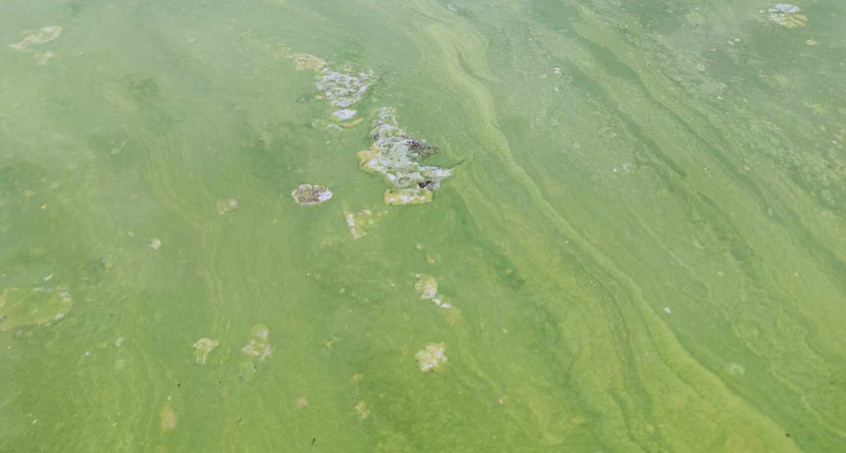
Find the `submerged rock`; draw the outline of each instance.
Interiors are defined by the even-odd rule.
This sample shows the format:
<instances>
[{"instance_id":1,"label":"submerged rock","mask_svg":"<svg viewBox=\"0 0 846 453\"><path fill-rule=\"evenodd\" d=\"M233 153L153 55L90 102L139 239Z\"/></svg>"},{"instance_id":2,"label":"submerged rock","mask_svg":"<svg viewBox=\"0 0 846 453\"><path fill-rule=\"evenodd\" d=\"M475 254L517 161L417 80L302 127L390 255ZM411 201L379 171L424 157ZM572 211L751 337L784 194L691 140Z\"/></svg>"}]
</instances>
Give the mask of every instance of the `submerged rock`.
<instances>
[{"instance_id":1,"label":"submerged rock","mask_svg":"<svg viewBox=\"0 0 846 453\"><path fill-rule=\"evenodd\" d=\"M37 32L26 37L18 43L10 45L9 47L15 50L22 51L28 51L30 47L46 43L56 39L61 35L63 29L59 26L47 26L42 28Z\"/></svg>"},{"instance_id":2,"label":"submerged rock","mask_svg":"<svg viewBox=\"0 0 846 453\"><path fill-rule=\"evenodd\" d=\"M425 373L441 368L447 360L445 353L445 343L433 343L426 345L424 349L415 354L420 370Z\"/></svg>"},{"instance_id":3,"label":"submerged rock","mask_svg":"<svg viewBox=\"0 0 846 453\"><path fill-rule=\"evenodd\" d=\"M202 338L193 343L195 362L199 364L205 364L207 359L208 354L219 345L218 341L207 338Z\"/></svg>"},{"instance_id":4,"label":"submerged rock","mask_svg":"<svg viewBox=\"0 0 846 453\"><path fill-rule=\"evenodd\" d=\"M396 205L429 203L433 197L433 191L439 188L443 180L451 176L451 170L439 167L422 165L419 161L438 152L438 148L430 145L424 141L413 138L398 126L392 109L383 107L380 111L377 119L373 121L374 128L371 133L374 142L370 149L357 153L361 168L366 171L382 174L394 185L394 189L385 192L385 204Z\"/></svg>"},{"instance_id":5,"label":"submerged rock","mask_svg":"<svg viewBox=\"0 0 846 453\"><path fill-rule=\"evenodd\" d=\"M797 6L789 4L777 4L767 10L769 14L768 19L772 22L776 23L787 28L803 27L809 19L805 16L799 13L801 9Z\"/></svg>"},{"instance_id":6,"label":"submerged rock","mask_svg":"<svg viewBox=\"0 0 846 453\"><path fill-rule=\"evenodd\" d=\"M320 185L302 184L291 192L291 195L296 202L301 205L310 205L322 203L332 198L333 194L328 188Z\"/></svg>"},{"instance_id":7,"label":"submerged rock","mask_svg":"<svg viewBox=\"0 0 846 453\"><path fill-rule=\"evenodd\" d=\"M273 349L269 343L269 330L264 324L255 324L251 330L251 336L247 344L242 348L242 352L253 358L258 358L262 361L271 355Z\"/></svg>"},{"instance_id":8,"label":"submerged rock","mask_svg":"<svg viewBox=\"0 0 846 453\"><path fill-rule=\"evenodd\" d=\"M12 288L5 289L0 297L0 331L4 332L13 329L30 326L49 325L53 322L57 322L65 317L72 307L72 299L66 291L39 287L27 290Z\"/></svg>"}]
</instances>

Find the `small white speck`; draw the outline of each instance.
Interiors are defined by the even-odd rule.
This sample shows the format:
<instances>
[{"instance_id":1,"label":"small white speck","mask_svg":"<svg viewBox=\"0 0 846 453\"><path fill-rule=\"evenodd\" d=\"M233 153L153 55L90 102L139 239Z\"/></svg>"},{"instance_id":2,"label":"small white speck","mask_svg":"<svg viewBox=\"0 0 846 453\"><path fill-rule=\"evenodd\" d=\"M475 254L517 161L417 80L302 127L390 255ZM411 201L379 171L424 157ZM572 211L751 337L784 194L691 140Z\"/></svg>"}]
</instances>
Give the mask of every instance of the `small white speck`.
<instances>
[{"instance_id":1,"label":"small white speck","mask_svg":"<svg viewBox=\"0 0 846 453\"><path fill-rule=\"evenodd\" d=\"M88 351L87 351L83 354L87 357L90 356L90 352Z\"/></svg>"},{"instance_id":2,"label":"small white speck","mask_svg":"<svg viewBox=\"0 0 846 453\"><path fill-rule=\"evenodd\" d=\"M664 307L664 311L668 314L672 314L672 309L671 311L670 307Z\"/></svg>"},{"instance_id":3,"label":"small white speck","mask_svg":"<svg viewBox=\"0 0 846 453\"><path fill-rule=\"evenodd\" d=\"M53 278L54 274L49 274L43 278L43 282L44 280L45 282L51 280Z\"/></svg>"}]
</instances>

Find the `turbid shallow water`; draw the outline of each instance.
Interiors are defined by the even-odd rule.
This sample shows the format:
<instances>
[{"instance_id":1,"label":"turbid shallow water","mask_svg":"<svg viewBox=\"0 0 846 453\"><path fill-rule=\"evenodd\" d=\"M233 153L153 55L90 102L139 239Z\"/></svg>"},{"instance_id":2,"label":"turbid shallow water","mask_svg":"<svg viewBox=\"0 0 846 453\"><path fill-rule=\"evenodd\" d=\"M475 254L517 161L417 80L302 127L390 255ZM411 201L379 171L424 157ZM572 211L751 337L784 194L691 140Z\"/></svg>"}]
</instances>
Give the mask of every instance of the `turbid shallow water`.
<instances>
[{"instance_id":1,"label":"turbid shallow water","mask_svg":"<svg viewBox=\"0 0 846 453\"><path fill-rule=\"evenodd\" d=\"M553 452L703 451L712 452L843 451L846 440L846 66L846 5L828 0L777 6L770 2L549 0L369 1L3 0L0 17L0 452L98 451Z\"/></svg>"}]
</instances>

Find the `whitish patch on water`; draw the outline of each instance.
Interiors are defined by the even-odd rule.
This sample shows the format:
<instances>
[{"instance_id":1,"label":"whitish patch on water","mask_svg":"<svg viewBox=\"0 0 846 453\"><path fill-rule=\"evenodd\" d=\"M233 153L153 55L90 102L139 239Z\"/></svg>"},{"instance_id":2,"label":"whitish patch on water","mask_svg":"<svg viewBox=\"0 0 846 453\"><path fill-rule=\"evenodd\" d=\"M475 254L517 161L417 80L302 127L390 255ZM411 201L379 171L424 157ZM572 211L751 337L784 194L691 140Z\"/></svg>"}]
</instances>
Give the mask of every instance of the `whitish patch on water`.
<instances>
[{"instance_id":1,"label":"whitish patch on water","mask_svg":"<svg viewBox=\"0 0 846 453\"><path fill-rule=\"evenodd\" d=\"M438 293L438 282L433 276L425 274L417 274L418 281L415 284L415 289L419 298L421 299L430 300L440 307L445 308L450 308L451 304L443 299Z\"/></svg>"},{"instance_id":2,"label":"whitish patch on water","mask_svg":"<svg viewBox=\"0 0 846 453\"><path fill-rule=\"evenodd\" d=\"M789 4L780 4L775 5L767 10L769 20L785 27L790 28L802 27L807 23L808 19L805 15L799 14L800 8L797 6Z\"/></svg>"},{"instance_id":3,"label":"whitish patch on water","mask_svg":"<svg viewBox=\"0 0 846 453\"><path fill-rule=\"evenodd\" d=\"M62 27L58 26L47 26L42 28L38 32L29 35L19 42L11 45L9 47L15 50L22 51L28 51L31 47L49 42L58 38L62 32Z\"/></svg>"},{"instance_id":4,"label":"whitish patch on water","mask_svg":"<svg viewBox=\"0 0 846 453\"><path fill-rule=\"evenodd\" d=\"M329 200L333 197L333 193L325 186L306 184L301 184L290 193L292 197L299 205L310 205L319 204Z\"/></svg>"},{"instance_id":5,"label":"whitish patch on water","mask_svg":"<svg viewBox=\"0 0 846 453\"><path fill-rule=\"evenodd\" d=\"M416 140L398 126L393 109L385 107L380 109L378 117L373 123L374 128L371 132L374 142L370 149L357 153L361 168L366 171L383 174L396 188L385 192L385 204L418 204L431 202L433 195L433 191L439 188L443 180L451 176L451 170L438 167L421 165L420 161L438 152L438 148L427 144L424 140Z\"/></svg>"},{"instance_id":6,"label":"whitish patch on water","mask_svg":"<svg viewBox=\"0 0 846 453\"><path fill-rule=\"evenodd\" d=\"M247 344L242 348L242 352L251 357L258 358L262 361L271 355L273 349L269 343L269 330L264 324L255 324L252 328L250 337Z\"/></svg>"},{"instance_id":7,"label":"whitish patch on water","mask_svg":"<svg viewBox=\"0 0 846 453\"><path fill-rule=\"evenodd\" d=\"M427 344L423 350L419 351L415 354L419 367L422 372L428 372L441 368L447 360L445 353L445 343L435 343Z\"/></svg>"},{"instance_id":8,"label":"whitish patch on water","mask_svg":"<svg viewBox=\"0 0 846 453\"><path fill-rule=\"evenodd\" d=\"M50 325L64 318L72 307L72 299L67 291L39 287L27 290L12 288L5 289L0 297L0 331L4 332L13 329L30 326Z\"/></svg>"},{"instance_id":9,"label":"whitish patch on water","mask_svg":"<svg viewBox=\"0 0 846 453\"><path fill-rule=\"evenodd\" d=\"M225 199L218 199L216 203L216 208L218 213L222 215L235 210L239 207L238 201L232 198Z\"/></svg>"},{"instance_id":10,"label":"whitish patch on water","mask_svg":"<svg viewBox=\"0 0 846 453\"><path fill-rule=\"evenodd\" d=\"M195 362L199 364L206 364L208 354L219 345L219 342L215 340L207 338L202 338L193 343Z\"/></svg>"}]
</instances>

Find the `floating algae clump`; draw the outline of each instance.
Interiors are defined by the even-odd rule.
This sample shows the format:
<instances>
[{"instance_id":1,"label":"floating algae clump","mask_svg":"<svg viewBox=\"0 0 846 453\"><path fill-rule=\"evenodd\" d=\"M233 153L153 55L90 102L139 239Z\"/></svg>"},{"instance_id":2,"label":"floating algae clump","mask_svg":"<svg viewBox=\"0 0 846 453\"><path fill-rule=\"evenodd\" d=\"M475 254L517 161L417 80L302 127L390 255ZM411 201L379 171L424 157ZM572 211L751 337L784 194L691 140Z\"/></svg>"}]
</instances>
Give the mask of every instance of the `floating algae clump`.
<instances>
[{"instance_id":1,"label":"floating algae clump","mask_svg":"<svg viewBox=\"0 0 846 453\"><path fill-rule=\"evenodd\" d=\"M315 86L331 104L339 109L332 114L332 118L342 121L351 120L358 112L348 108L362 99L366 93L369 87L376 78L372 70L366 72L353 70L349 65L338 72L328 67L325 60L308 54L291 52L289 48L283 47L280 54L293 62L298 70L302 71L307 70L317 72L318 74Z\"/></svg>"},{"instance_id":2,"label":"floating algae clump","mask_svg":"<svg viewBox=\"0 0 846 453\"><path fill-rule=\"evenodd\" d=\"M424 350L418 351L415 355L419 367L422 372L429 372L439 368L447 361L447 357L445 355L445 343L432 343L425 346Z\"/></svg>"},{"instance_id":3,"label":"floating algae clump","mask_svg":"<svg viewBox=\"0 0 846 453\"><path fill-rule=\"evenodd\" d=\"M777 4L767 10L769 14L768 19L773 22L788 28L803 27L809 19L805 16L799 13L800 9L798 6L787 4Z\"/></svg>"},{"instance_id":4,"label":"floating algae clump","mask_svg":"<svg viewBox=\"0 0 846 453\"><path fill-rule=\"evenodd\" d=\"M3 291L0 301L0 331L4 332L9 330L28 326L49 325L51 321L62 320L72 307L72 299L66 291L44 288L36 288L28 290L23 290L16 288L10 288Z\"/></svg>"},{"instance_id":5,"label":"floating algae clump","mask_svg":"<svg viewBox=\"0 0 846 453\"><path fill-rule=\"evenodd\" d=\"M202 338L193 343L194 351L195 362L199 364L205 364L207 359L208 354L219 345L218 341L207 338Z\"/></svg>"},{"instance_id":6,"label":"floating algae clump","mask_svg":"<svg viewBox=\"0 0 846 453\"><path fill-rule=\"evenodd\" d=\"M445 308L450 308L452 305L441 297L438 293L438 282L433 276L425 274L417 274L418 281L415 284L415 289L420 299L430 300L440 307Z\"/></svg>"},{"instance_id":7,"label":"floating algae clump","mask_svg":"<svg viewBox=\"0 0 846 453\"><path fill-rule=\"evenodd\" d=\"M9 47L15 50L22 51L28 51L33 46L46 43L56 39L61 35L62 27L58 26L47 26L42 28L37 32L26 37L21 41L15 44L10 45Z\"/></svg>"},{"instance_id":8,"label":"floating algae clump","mask_svg":"<svg viewBox=\"0 0 846 453\"><path fill-rule=\"evenodd\" d=\"M291 192L291 195L298 204L303 205L309 205L318 204L327 201L332 198L333 194L328 188L319 185L301 184Z\"/></svg>"},{"instance_id":9,"label":"floating algae clump","mask_svg":"<svg viewBox=\"0 0 846 453\"><path fill-rule=\"evenodd\" d=\"M247 344L242 348L242 352L251 357L256 357L263 360L271 355L273 349L269 343L269 330L264 324L255 324L251 331L251 336Z\"/></svg>"},{"instance_id":10,"label":"floating algae clump","mask_svg":"<svg viewBox=\"0 0 846 453\"><path fill-rule=\"evenodd\" d=\"M438 189L442 181L451 175L451 170L432 166L421 165L421 160L438 152L438 148L429 145L424 141L419 141L410 136L398 126L392 109L383 107L380 111L377 119L373 121L374 128L371 134L375 141L369 150L360 151L357 155L360 161L360 167L367 171L383 174L394 185L394 189L386 191L384 198L386 204L396 205L429 203L432 199L434 190Z\"/></svg>"},{"instance_id":11,"label":"floating algae clump","mask_svg":"<svg viewBox=\"0 0 846 453\"><path fill-rule=\"evenodd\" d=\"M366 72L360 72L356 75L352 75L347 73L334 71L328 68L324 68L321 75L316 83L316 89L323 92L329 102L340 109L345 109L362 99L375 77L372 71ZM355 111L352 111L354 117Z\"/></svg>"}]
</instances>

